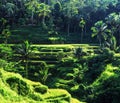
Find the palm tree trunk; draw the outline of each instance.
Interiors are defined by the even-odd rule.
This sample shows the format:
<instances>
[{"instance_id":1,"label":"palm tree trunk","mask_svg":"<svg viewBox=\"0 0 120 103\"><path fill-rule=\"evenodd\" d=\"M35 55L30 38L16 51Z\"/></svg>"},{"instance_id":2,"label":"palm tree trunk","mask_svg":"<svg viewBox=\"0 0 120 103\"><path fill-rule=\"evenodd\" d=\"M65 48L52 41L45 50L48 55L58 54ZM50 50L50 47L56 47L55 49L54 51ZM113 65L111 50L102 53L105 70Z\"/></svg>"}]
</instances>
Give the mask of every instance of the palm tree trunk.
<instances>
[{"instance_id":1,"label":"palm tree trunk","mask_svg":"<svg viewBox=\"0 0 120 103\"><path fill-rule=\"evenodd\" d=\"M83 32L84 32L82 27L81 39L81 44L83 41Z\"/></svg>"},{"instance_id":2,"label":"palm tree trunk","mask_svg":"<svg viewBox=\"0 0 120 103\"><path fill-rule=\"evenodd\" d=\"M45 20L45 16L43 14L42 21L42 25L44 29L46 27Z\"/></svg>"},{"instance_id":3,"label":"palm tree trunk","mask_svg":"<svg viewBox=\"0 0 120 103\"><path fill-rule=\"evenodd\" d=\"M67 35L70 36L70 20L68 20L67 29ZM68 19L69 19L69 18L68 17Z\"/></svg>"},{"instance_id":4,"label":"palm tree trunk","mask_svg":"<svg viewBox=\"0 0 120 103\"><path fill-rule=\"evenodd\" d=\"M101 41L101 39L98 35L97 37L99 41L100 47L102 46Z\"/></svg>"},{"instance_id":5,"label":"palm tree trunk","mask_svg":"<svg viewBox=\"0 0 120 103\"><path fill-rule=\"evenodd\" d=\"M7 38L5 38L4 44L7 46Z\"/></svg>"},{"instance_id":6,"label":"palm tree trunk","mask_svg":"<svg viewBox=\"0 0 120 103\"><path fill-rule=\"evenodd\" d=\"M26 60L25 65L26 77L27 79L28 77L28 60Z\"/></svg>"},{"instance_id":7,"label":"palm tree trunk","mask_svg":"<svg viewBox=\"0 0 120 103\"><path fill-rule=\"evenodd\" d=\"M46 28L45 19L45 11L43 11L42 24L43 28ZM44 4L46 4L46 0L44 0Z\"/></svg>"},{"instance_id":8,"label":"palm tree trunk","mask_svg":"<svg viewBox=\"0 0 120 103\"><path fill-rule=\"evenodd\" d=\"M84 30L85 28L85 32L84 32L86 36L86 31L87 33L86 29L87 31L86 27L86 23L84 27L85 27Z\"/></svg>"},{"instance_id":9,"label":"palm tree trunk","mask_svg":"<svg viewBox=\"0 0 120 103\"><path fill-rule=\"evenodd\" d=\"M70 24L68 22L67 30L67 34L69 37L70 33Z\"/></svg>"},{"instance_id":10,"label":"palm tree trunk","mask_svg":"<svg viewBox=\"0 0 120 103\"><path fill-rule=\"evenodd\" d=\"M31 20L33 26L34 15L33 10L31 13Z\"/></svg>"}]
</instances>

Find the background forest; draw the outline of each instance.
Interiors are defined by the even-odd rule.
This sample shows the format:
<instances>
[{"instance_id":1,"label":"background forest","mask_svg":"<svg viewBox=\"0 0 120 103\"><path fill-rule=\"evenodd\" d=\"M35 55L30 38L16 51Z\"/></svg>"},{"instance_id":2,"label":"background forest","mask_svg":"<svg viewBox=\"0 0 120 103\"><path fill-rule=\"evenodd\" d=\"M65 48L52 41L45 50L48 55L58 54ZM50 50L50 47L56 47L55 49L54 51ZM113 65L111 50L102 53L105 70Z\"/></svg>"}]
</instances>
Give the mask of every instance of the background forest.
<instances>
[{"instance_id":1,"label":"background forest","mask_svg":"<svg viewBox=\"0 0 120 103\"><path fill-rule=\"evenodd\" d=\"M120 0L0 0L0 99L1 99L0 103L119 103L120 99L120 56Z\"/></svg>"},{"instance_id":2,"label":"background forest","mask_svg":"<svg viewBox=\"0 0 120 103\"><path fill-rule=\"evenodd\" d=\"M11 28L8 29L14 29L22 26L24 28L27 26L38 26L41 35L43 31L47 31L43 34L49 34L48 43L51 41L62 41L68 43L88 43L88 40L91 44L91 42L95 43L95 40L91 39L91 28L96 22L101 20L108 25L109 30L110 29L114 27L114 29L117 29L115 35L116 38L119 38L119 26L118 28L119 22L119 17L120 5L119 0L101 0L103 1L97 0L1 0L0 3L0 16L1 20L0 24L1 24L0 32L2 32L4 28L7 28L8 24ZM33 42L38 43L45 43L47 42L43 42L47 39L43 38L44 40L33 40ZM25 30L26 34L24 32L24 36L28 35L28 34ZM16 32L14 31L13 35L14 34L20 34ZM67 38L66 35L69 36L73 36L68 38ZM69 41L69 39L73 39L72 40ZM103 25L101 24L96 24L99 25ZM79 41L78 37L79 38L81 39ZM38 38L40 39L39 35ZM74 39L71 38L75 38L75 41ZM28 39L28 38L29 37L25 38ZM113 29L112 32L114 31ZM55 38L50 38L53 37ZM118 42L119 44L119 39Z\"/></svg>"}]
</instances>

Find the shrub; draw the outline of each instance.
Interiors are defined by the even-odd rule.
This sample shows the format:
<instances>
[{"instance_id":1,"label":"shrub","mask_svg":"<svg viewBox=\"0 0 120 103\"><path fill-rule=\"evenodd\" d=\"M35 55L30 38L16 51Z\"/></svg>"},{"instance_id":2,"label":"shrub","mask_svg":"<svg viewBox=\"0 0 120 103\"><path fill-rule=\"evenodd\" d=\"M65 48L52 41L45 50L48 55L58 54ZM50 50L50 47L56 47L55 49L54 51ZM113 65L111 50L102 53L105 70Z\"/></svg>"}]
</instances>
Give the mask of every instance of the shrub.
<instances>
[{"instance_id":1,"label":"shrub","mask_svg":"<svg viewBox=\"0 0 120 103\"><path fill-rule=\"evenodd\" d=\"M11 47L7 45L3 44L1 44L0 47L0 58L5 59L3 60L8 60L12 58L13 52Z\"/></svg>"},{"instance_id":2,"label":"shrub","mask_svg":"<svg viewBox=\"0 0 120 103\"><path fill-rule=\"evenodd\" d=\"M0 60L0 68L2 68L7 71L12 72L18 72L17 68L15 68L15 63L13 62L9 62L5 60L1 59Z\"/></svg>"},{"instance_id":3,"label":"shrub","mask_svg":"<svg viewBox=\"0 0 120 103\"><path fill-rule=\"evenodd\" d=\"M77 48L74 50L74 53L75 57L79 58L83 56L87 55L89 54L85 51L83 51L83 48L79 48L81 47Z\"/></svg>"},{"instance_id":4,"label":"shrub","mask_svg":"<svg viewBox=\"0 0 120 103\"><path fill-rule=\"evenodd\" d=\"M23 18L19 18L18 23L20 25L25 25L25 19Z\"/></svg>"},{"instance_id":5,"label":"shrub","mask_svg":"<svg viewBox=\"0 0 120 103\"><path fill-rule=\"evenodd\" d=\"M30 88L28 84L24 81L21 79L17 77L13 76L14 77L10 77L6 79L6 81L9 85L11 89L15 91L17 93L21 95L25 95L24 96L29 94L30 92Z\"/></svg>"},{"instance_id":6,"label":"shrub","mask_svg":"<svg viewBox=\"0 0 120 103\"><path fill-rule=\"evenodd\" d=\"M89 97L87 101L89 102L87 103L119 103L120 99L119 97L120 93L120 71L118 67L114 67L111 65L107 65L104 72L102 73L98 79L95 80L97 81L94 81L90 88L91 88L91 92L92 91L90 95L87 97Z\"/></svg>"},{"instance_id":7,"label":"shrub","mask_svg":"<svg viewBox=\"0 0 120 103\"><path fill-rule=\"evenodd\" d=\"M2 59L0 59L0 68L5 68L8 63L6 63L8 62Z\"/></svg>"},{"instance_id":8,"label":"shrub","mask_svg":"<svg viewBox=\"0 0 120 103\"><path fill-rule=\"evenodd\" d=\"M41 94L34 92L30 94L29 93L29 97L37 102L38 100L40 103L42 103L42 102L45 103L42 101L44 100L41 95ZM33 103L35 102L30 102ZM41 102L40 102L40 101L41 101Z\"/></svg>"},{"instance_id":9,"label":"shrub","mask_svg":"<svg viewBox=\"0 0 120 103\"><path fill-rule=\"evenodd\" d=\"M60 38L58 37L49 37L48 40L51 40L49 41L53 44L59 43L58 42Z\"/></svg>"},{"instance_id":10,"label":"shrub","mask_svg":"<svg viewBox=\"0 0 120 103\"><path fill-rule=\"evenodd\" d=\"M35 93L36 92L43 94L47 92L48 87L43 85L44 86L40 85L42 86L38 85L36 86L34 86Z\"/></svg>"},{"instance_id":11,"label":"shrub","mask_svg":"<svg viewBox=\"0 0 120 103\"><path fill-rule=\"evenodd\" d=\"M63 58L60 65L62 66L66 66L69 67L73 65L74 65L74 64L76 60L77 59L75 59L72 57L65 57L67 58Z\"/></svg>"},{"instance_id":12,"label":"shrub","mask_svg":"<svg viewBox=\"0 0 120 103\"><path fill-rule=\"evenodd\" d=\"M54 31L55 30L50 30L49 32L48 30L48 34L51 36L55 36L58 35L58 32Z\"/></svg>"},{"instance_id":13,"label":"shrub","mask_svg":"<svg viewBox=\"0 0 120 103\"><path fill-rule=\"evenodd\" d=\"M29 69L29 79L32 79L33 80L42 82L44 85L46 81L47 80L49 75L50 75L48 66L47 66L46 62L42 61L38 64L40 65L35 66L37 67L33 66Z\"/></svg>"},{"instance_id":14,"label":"shrub","mask_svg":"<svg viewBox=\"0 0 120 103\"><path fill-rule=\"evenodd\" d=\"M116 53L120 53L120 45L118 48L117 46Z\"/></svg>"}]
</instances>

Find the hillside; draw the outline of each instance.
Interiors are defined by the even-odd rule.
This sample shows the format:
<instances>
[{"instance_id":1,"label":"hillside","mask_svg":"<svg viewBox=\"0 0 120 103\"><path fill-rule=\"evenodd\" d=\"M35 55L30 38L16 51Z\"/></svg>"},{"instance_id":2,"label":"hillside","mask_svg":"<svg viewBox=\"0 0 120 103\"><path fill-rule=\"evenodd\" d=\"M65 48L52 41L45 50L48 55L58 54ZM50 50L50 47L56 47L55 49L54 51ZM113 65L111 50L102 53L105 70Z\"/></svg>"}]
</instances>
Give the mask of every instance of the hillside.
<instances>
[{"instance_id":1,"label":"hillside","mask_svg":"<svg viewBox=\"0 0 120 103\"><path fill-rule=\"evenodd\" d=\"M63 103L82 103L75 99L71 97L71 96L66 90L58 89L48 89L48 87L44 85L43 85L39 82L35 82L22 78L22 76L18 74L8 72L4 71L1 67L0 72L0 97L1 101L0 102L3 103L53 103L57 102L58 103L58 102Z\"/></svg>"},{"instance_id":2,"label":"hillside","mask_svg":"<svg viewBox=\"0 0 120 103\"><path fill-rule=\"evenodd\" d=\"M0 103L120 103L120 0L0 0Z\"/></svg>"},{"instance_id":3,"label":"hillside","mask_svg":"<svg viewBox=\"0 0 120 103\"><path fill-rule=\"evenodd\" d=\"M65 103L81 103L77 100L83 101L87 103L101 103L111 103L115 101L115 103L119 103L119 98L117 97L119 93L119 77L120 57L119 53L116 53L107 48L101 50L98 46L85 44L70 44L58 45L60 44L54 45L35 45L37 44L31 45L32 48L36 48L31 52L35 54L30 55L28 63L28 72L25 67L26 63L27 62L19 62L24 56L24 54L21 55L20 52L15 52L15 46L19 51L20 46L15 44L11 44L6 47L5 47L0 49L5 50L10 46L13 49L14 53L8 62L4 60L0 60L0 67L5 69L0 69L0 73L1 96L1 100L5 103L8 101L11 102L23 102L27 103L31 102L36 103L36 102L40 103L47 103L51 102L56 103L56 102ZM28 80L22 77L26 77L26 71L27 72L27 76ZM0 53L5 53L7 52L3 51ZM109 99L108 94L110 94L110 98ZM71 97L74 97L78 99L74 99ZM4 57L4 55L1 56Z\"/></svg>"}]
</instances>

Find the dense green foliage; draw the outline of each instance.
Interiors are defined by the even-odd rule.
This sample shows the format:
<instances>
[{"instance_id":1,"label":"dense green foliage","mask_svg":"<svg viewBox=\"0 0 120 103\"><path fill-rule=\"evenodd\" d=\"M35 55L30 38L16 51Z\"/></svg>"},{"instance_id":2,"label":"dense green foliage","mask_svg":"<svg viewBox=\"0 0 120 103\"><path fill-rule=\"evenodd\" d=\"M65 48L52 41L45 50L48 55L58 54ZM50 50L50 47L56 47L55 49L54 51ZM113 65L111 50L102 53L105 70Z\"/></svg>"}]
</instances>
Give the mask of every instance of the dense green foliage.
<instances>
[{"instance_id":1,"label":"dense green foliage","mask_svg":"<svg viewBox=\"0 0 120 103\"><path fill-rule=\"evenodd\" d=\"M82 103L77 100L70 97L72 96L66 91L61 89L48 89L48 87L38 82L33 82L29 80L23 78L18 74L8 72L4 71L1 67L0 72L0 95L1 103L24 103L22 102L27 103L31 103L29 102L36 103L53 103L57 102L64 103L70 103L71 100L71 103ZM57 91L57 95L56 93Z\"/></svg>"},{"instance_id":2,"label":"dense green foliage","mask_svg":"<svg viewBox=\"0 0 120 103\"><path fill-rule=\"evenodd\" d=\"M120 53L120 0L1 0L0 3L0 70L0 103L119 103L120 99Z\"/></svg>"},{"instance_id":3,"label":"dense green foliage","mask_svg":"<svg viewBox=\"0 0 120 103\"><path fill-rule=\"evenodd\" d=\"M0 29L0 33L4 35L7 38L3 41L5 42L9 39L10 33L8 27L9 24L11 26L10 30L11 29L17 26L21 26L25 27L29 25L30 26L39 26L40 32L41 35L43 31L47 31L46 32L42 34L47 34L55 38L49 38L50 42L52 41L52 43L56 43L56 41L61 41L57 43L63 43L64 39L60 38L64 31L66 35L71 36L72 34L77 35L79 42L86 43L84 42L88 43L85 41L86 37L88 42L90 37L92 36L87 33L91 32L90 28L93 26L96 21L102 20L106 19L112 28L112 33L113 31L113 27L114 25L114 30L117 29L117 31L113 33L115 37L119 38L119 30L120 26L119 21L120 18L119 13L119 7L120 1L118 0L97 0L93 1L89 0L67 0L69 1L63 0L18 0L20 1L12 0L7 0L3 1L4 0L0 1L0 25L1 25ZM29 32L25 31L26 32L22 33L25 37L27 35L31 36ZM17 34L18 36L18 32L15 32L15 36ZM43 29L41 31L40 27L41 28ZM31 42L35 42L34 40ZM118 41L119 45L120 41Z\"/></svg>"},{"instance_id":4,"label":"dense green foliage","mask_svg":"<svg viewBox=\"0 0 120 103\"><path fill-rule=\"evenodd\" d=\"M115 52L110 50L109 48L100 49L98 46L94 46L73 44L66 44L62 45L32 45L32 47L37 48L34 52L34 55L29 58L28 69L28 79L41 82L47 85L52 88L60 88L68 90L74 97L76 97L81 100L90 103L96 103L96 101L101 103L101 100L104 98L107 102L107 98L108 96L101 97L100 95L105 95L100 93L102 90L104 94L104 89L108 89L106 88L102 89L104 85L102 83L106 82L102 80L104 80L108 81L108 80L112 82L111 78L107 77L106 72L114 72L114 68L116 68L114 73L118 73L120 72L116 72L116 70L119 70L120 63L119 62L119 58L120 58L119 54L115 54ZM26 73L25 67L23 64L23 69L20 69L20 64L22 67L22 63L18 64L17 65L11 62L7 62L3 60L1 60L1 67L3 67L6 71L15 72L19 73L26 77L23 73L27 74ZM9 81L10 85L14 84L11 82L16 81L17 83L17 79L12 78L12 81L10 77L10 82ZM44 92L44 90L41 91L37 86L35 90L39 91ZM23 93L28 93L26 87L26 91L17 91ZM113 101L119 101L119 98L113 98ZM14 54L16 59L19 55ZM116 81L116 86L120 83ZM116 88L115 91L114 92L114 88L111 93L116 92ZM109 102L107 103L112 103L110 98ZM16 45L11 45L14 50L13 46L14 47ZM114 87L111 85L110 89ZM115 75L119 77L119 74ZM14 85L12 89L15 89ZM19 60L21 58L18 58L18 62ZM112 94L110 94L114 96L116 95ZM23 90L22 87L21 90Z\"/></svg>"}]
</instances>

